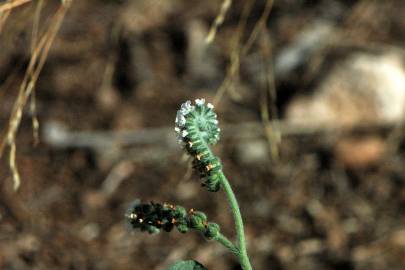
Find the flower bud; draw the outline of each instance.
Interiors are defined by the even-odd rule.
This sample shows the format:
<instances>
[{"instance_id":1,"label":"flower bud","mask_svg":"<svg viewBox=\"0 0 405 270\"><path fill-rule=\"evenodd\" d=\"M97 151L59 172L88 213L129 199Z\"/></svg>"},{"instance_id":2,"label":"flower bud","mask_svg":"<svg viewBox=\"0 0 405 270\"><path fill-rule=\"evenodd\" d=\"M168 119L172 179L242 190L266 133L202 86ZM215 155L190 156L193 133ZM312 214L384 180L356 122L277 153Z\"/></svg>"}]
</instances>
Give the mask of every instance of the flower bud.
<instances>
[{"instance_id":1,"label":"flower bud","mask_svg":"<svg viewBox=\"0 0 405 270\"><path fill-rule=\"evenodd\" d=\"M207 218L205 214L202 212L198 211L191 213L188 219L188 223L190 228L199 230L203 230L204 229L207 222Z\"/></svg>"},{"instance_id":2,"label":"flower bud","mask_svg":"<svg viewBox=\"0 0 405 270\"><path fill-rule=\"evenodd\" d=\"M219 225L215 223L209 222L207 225L205 232L204 230L204 235L207 239L211 240L212 239L216 239L218 236L220 232L220 227Z\"/></svg>"},{"instance_id":3,"label":"flower bud","mask_svg":"<svg viewBox=\"0 0 405 270\"><path fill-rule=\"evenodd\" d=\"M175 209L174 213L174 217L177 219L183 219L187 216L187 212L185 208L180 206L176 206Z\"/></svg>"},{"instance_id":4,"label":"flower bud","mask_svg":"<svg viewBox=\"0 0 405 270\"><path fill-rule=\"evenodd\" d=\"M177 224L177 228L180 233L185 233L189 231L189 229L188 225L186 221L182 221L178 223Z\"/></svg>"}]
</instances>

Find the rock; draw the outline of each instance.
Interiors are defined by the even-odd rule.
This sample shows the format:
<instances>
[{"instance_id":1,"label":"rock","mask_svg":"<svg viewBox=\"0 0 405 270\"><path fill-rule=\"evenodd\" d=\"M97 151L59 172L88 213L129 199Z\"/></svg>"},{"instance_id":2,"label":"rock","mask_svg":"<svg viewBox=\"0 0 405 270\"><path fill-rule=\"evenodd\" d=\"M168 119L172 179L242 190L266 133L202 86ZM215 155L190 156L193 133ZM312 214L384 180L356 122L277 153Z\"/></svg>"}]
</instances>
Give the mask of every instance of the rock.
<instances>
[{"instance_id":1,"label":"rock","mask_svg":"<svg viewBox=\"0 0 405 270\"><path fill-rule=\"evenodd\" d=\"M401 62L403 58L399 53L394 52L390 52L379 54L364 52L357 52L348 57L347 59L336 63L315 90L313 96L309 97L298 97L291 102L287 109L287 117L288 121L297 124L338 126L353 125L357 125L364 122L369 123L379 123L396 122L401 121L404 114L405 98L405 71Z\"/></svg>"},{"instance_id":2,"label":"rock","mask_svg":"<svg viewBox=\"0 0 405 270\"><path fill-rule=\"evenodd\" d=\"M253 141L248 141L238 144L237 149L236 148L238 161L242 164L248 165L257 164L261 164L268 163L270 159L269 154L269 146L267 141L263 140L255 140Z\"/></svg>"},{"instance_id":3,"label":"rock","mask_svg":"<svg viewBox=\"0 0 405 270\"><path fill-rule=\"evenodd\" d=\"M331 24L327 21L320 20L322 21L315 21L298 35L292 43L292 44L280 51L280 53L276 56L275 61L274 68L275 74L277 78L283 78L288 75L298 67L306 62L311 55L318 51L321 47L325 45L329 37L333 32L333 28Z\"/></svg>"},{"instance_id":4,"label":"rock","mask_svg":"<svg viewBox=\"0 0 405 270\"><path fill-rule=\"evenodd\" d=\"M334 150L335 154L337 160L342 163L345 167L354 168L363 168L377 163L380 159L384 153L386 149L386 145L383 139L379 138L375 136L367 136L369 137L355 138L346 138L339 140L335 146Z\"/></svg>"}]
</instances>

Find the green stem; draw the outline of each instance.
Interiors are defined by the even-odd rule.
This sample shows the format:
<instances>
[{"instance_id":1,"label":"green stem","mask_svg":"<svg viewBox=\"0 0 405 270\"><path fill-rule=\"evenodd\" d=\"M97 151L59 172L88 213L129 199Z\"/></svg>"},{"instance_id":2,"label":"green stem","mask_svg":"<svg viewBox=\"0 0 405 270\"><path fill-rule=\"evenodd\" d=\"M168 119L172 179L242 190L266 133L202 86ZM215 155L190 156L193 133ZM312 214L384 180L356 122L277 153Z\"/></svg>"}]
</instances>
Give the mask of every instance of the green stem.
<instances>
[{"instance_id":1,"label":"green stem","mask_svg":"<svg viewBox=\"0 0 405 270\"><path fill-rule=\"evenodd\" d=\"M240 251L239 250L227 237L220 233L219 234L216 238L213 239L217 241L227 248L232 252L238 256L239 256Z\"/></svg>"},{"instance_id":2,"label":"green stem","mask_svg":"<svg viewBox=\"0 0 405 270\"><path fill-rule=\"evenodd\" d=\"M253 270L249 260L246 247L243 222L239 206L234 193L226 177L221 170L219 172L220 183L224 189L230 205L233 215L238 242L236 246L227 239L222 237L215 239L234 252L238 257L243 270ZM211 130L204 130L208 125L208 121L216 121L215 117L212 119L205 120L206 114L201 114L201 111L196 110L190 113L192 117L191 120L187 120L186 124L189 128L188 133L191 138L191 147L194 147L192 153L196 152L200 155L204 154L209 162L217 159L210 149L208 140ZM197 162L201 159L195 157ZM204 168L207 164L203 164ZM217 131L219 134L219 129ZM216 123L215 126L217 128Z\"/></svg>"},{"instance_id":3,"label":"green stem","mask_svg":"<svg viewBox=\"0 0 405 270\"><path fill-rule=\"evenodd\" d=\"M243 270L253 270L249 260L246 247L246 243L245 239L243 222L239 206L234 193L230 184L225 175L221 172L221 183L223 187L229 202L232 212L234 219L236 232L238 240L238 247L239 251L238 256Z\"/></svg>"}]
</instances>

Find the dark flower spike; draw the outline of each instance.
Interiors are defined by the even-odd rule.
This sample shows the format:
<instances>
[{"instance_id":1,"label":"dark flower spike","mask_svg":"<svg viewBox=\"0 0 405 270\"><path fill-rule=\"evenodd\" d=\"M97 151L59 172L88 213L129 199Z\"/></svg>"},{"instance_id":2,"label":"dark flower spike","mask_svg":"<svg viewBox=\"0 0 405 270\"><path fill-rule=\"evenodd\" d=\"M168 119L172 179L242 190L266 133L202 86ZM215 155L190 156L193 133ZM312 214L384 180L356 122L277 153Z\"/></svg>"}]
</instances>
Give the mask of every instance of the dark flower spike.
<instances>
[{"instance_id":1,"label":"dark flower spike","mask_svg":"<svg viewBox=\"0 0 405 270\"><path fill-rule=\"evenodd\" d=\"M151 233L158 233L162 229L165 231L170 232L175 226L180 232L184 233L187 232L187 222L186 218L187 214L186 210L182 207L169 204L161 204L152 202L150 203L141 203L138 199L135 202L126 213L126 217L130 226L134 229L138 229Z\"/></svg>"},{"instance_id":2,"label":"dark flower spike","mask_svg":"<svg viewBox=\"0 0 405 270\"><path fill-rule=\"evenodd\" d=\"M214 145L219 141L220 129L218 126L217 114L213 111L214 106L210 103L206 104L204 99L195 99L195 105L191 105L191 101L187 101L181 105L181 107L177 113L175 123L175 130L177 134L178 142L183 145L188 153L194 158L193 163L193 167L199 172L200 176L204 181L203 185L211 192L217 192L220 188L220 175L222 172L222 166L220 160L210 150L209 145Z\"/></svg>"},{"instance_id":3,"label":"dark flower spike","mask_svg":"<svg viewBox=\"0 0 405 270\"><path fill-rule=\"evenodd\" d=\"M191 229L201 232L204 237L209 240L221 237L219 225L207 221L207 216L202 212L191 209L188 213L185 208L166 203L162 204L152 202L150 203L142 203L137 199L127 212L126 217L130 226L134 229L138 229L145 232L153 233L157 233L162 230L170 232L175 226L179 232L184 233L188 232Z\"/></svg>"}]
</instances>

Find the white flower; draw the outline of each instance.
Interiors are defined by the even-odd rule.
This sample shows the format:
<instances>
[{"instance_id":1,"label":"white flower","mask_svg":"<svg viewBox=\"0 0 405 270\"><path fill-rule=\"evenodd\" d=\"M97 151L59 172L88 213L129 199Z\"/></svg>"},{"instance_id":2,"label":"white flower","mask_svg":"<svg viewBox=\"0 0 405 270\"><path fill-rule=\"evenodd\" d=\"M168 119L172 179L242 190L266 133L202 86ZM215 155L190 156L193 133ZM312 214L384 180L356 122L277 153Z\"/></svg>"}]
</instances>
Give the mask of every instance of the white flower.
<instances>
[{"instance_id":1,"label":"white flower","mask_svg":"<svg viewBox=\"0 0 405 270\"><path fill-rule=\"evenodd\" d=\"M186 115L193 110L194 110L194 106L191 105L191 101L186 101L185 103L181 104L181 107L179 111L185 116Z\"/></svg>"},{"instance_id":2,"label":"white flower","mask_svg":"<svg viewBox=\"0 0 405 270\"><path fill-rule=\"evenodd\" d=\"M203 98L199 99L196 99L195 102L197 106L201 106L205 104L205 99Z\"/></svg>"},{"instance_id":3,"label":"white flower","mask_svg":"<svg viewBox=\"0 0 405 270\"><path fill-rule=\"evenodd\" d=\"M187 136L188 134L187 130L182 130L181 135L183 138Z\"/></svg>"},{"instance_id":4,"label":"white flower","mask_svg":"<svg viewBox=\"0 0 405 270\"><path fill-rule=\"evenodd\" d=\"M186 121L185 117L184 116L181 111L178 111L176 116L175 123L177 127L183 127L185 125Z\"/></svg>"},{"instance_id":5,"label":"white flower","mask_svg":"<svg viewBox=\"0 0 405 270\"><path fill-rule=\"evenodd\" d=\"M214 105L210 103L208 103L207 106L209 109L213 109L214 107Z\"/></svg>"}]
</instances>

